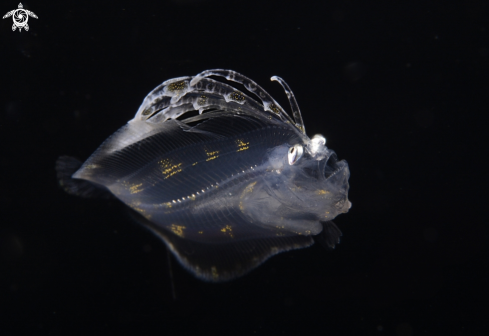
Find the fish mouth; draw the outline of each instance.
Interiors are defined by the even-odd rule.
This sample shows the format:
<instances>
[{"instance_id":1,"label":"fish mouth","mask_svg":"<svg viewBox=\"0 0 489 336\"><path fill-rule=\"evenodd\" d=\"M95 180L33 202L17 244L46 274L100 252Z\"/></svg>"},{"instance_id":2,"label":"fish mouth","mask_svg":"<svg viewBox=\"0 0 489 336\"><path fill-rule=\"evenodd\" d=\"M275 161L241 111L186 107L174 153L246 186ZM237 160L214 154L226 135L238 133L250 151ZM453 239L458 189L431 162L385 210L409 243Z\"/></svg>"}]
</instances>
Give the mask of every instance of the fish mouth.
<instances>
[{"instance_id":1,"label":"fish mouth","mask_svg":"<svg viewBox=\"0 0 489 336\"><path fill-rule=\"evenodd\" d=\"M333 187L337 196L337 200L334 205L338 213L346 213L350 209L352 204L348 199L348 193L349 185L348 181L350 174L348 164L345 160L338 161L336 154L333 153L328 159L324 166L324 178L326 182Z\"/></svg>"},{"instance_id":2,"label":"fish mouth","mask_svg":"<svg viewBox=\"0 0 489 336\"><path fill-rule=\"evenodd\" d=\"M343 170L347 165L345 161L344 160L340 161L339 162L335 153L333 153L327 160L324 166L323 172L323 176L325 180L328 180L339 172Z\"/></svg>"}]
</instances>

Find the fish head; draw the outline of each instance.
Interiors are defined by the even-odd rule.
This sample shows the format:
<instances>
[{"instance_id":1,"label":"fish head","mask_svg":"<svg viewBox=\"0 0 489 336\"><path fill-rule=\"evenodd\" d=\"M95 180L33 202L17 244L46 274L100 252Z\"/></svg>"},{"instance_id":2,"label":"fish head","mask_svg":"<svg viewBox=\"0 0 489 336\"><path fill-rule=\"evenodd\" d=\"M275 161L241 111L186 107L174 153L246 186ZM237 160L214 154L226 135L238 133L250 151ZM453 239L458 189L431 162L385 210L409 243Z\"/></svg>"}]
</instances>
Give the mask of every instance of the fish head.
<instances>
[{"instance_id":1,"label":"fish head","mask_svg":"<svg viewBox=\"0 0 489 336\"><path fill-rule=\"evenodd\" d=\"M281 213L293 218L313 218L320 221L326 221L331 220L341 213L347 213L352 203L348 200L349 178L350 174L348 165L345 160L338 161L336 153L326 147L324 137L318 135L307 141L293 145L287 144L274 148L269 154L268 158L270 174L265 178L271 195L283 205Z\"/></svg>"}]
</instances>

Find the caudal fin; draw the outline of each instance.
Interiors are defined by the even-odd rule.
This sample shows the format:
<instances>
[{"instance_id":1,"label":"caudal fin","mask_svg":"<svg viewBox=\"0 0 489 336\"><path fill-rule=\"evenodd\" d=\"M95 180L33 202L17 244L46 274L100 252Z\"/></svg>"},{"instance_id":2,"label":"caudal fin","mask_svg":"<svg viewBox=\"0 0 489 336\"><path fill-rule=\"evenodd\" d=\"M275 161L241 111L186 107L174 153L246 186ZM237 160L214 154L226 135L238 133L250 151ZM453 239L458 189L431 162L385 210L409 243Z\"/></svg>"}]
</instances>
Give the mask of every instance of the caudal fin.
<instances>
[{"instance_id":1,"label":"caudal fin","mask_svg":"<svg viewBox=\"0 0 489 336\"><path fill-rule=\"evenodd\" d=\"M56 162L56 169L58 182L61 187L69 194L87 198L111 198L112 194L104 187L88 181L79 179L73 179L72 175L82 166L82 162L73 157L65 156L60 156Z\"/></svg>"}]
</instances>

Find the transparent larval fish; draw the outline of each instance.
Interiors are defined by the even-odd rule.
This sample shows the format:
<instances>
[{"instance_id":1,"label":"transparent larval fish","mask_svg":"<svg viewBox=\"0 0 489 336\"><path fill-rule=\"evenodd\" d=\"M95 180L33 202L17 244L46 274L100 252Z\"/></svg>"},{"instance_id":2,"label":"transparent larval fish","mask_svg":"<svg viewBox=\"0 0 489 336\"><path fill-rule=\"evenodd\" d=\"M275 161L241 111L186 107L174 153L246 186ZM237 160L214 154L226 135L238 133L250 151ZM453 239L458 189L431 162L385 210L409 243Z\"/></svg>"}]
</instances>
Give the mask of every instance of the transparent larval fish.
<instances>
[{"instance_id":1,"label":"transparent larval fish","mask_svg":"<svg viewBox=\"0 0 489 336\"><path fill-rule=\"evenodd\" d=\"M306 247L319 240L333 249L342 233L331 220L351 207L347 197L348 191L349 167L345 160L338 161L335 152L325 147L326 139L321 135L307 137L298 105L288 85L279 77L270 78L282 84L291 105L292 117L263 89L252 80L234 71L217 69L205 71L195 76L170 79L155 88L144 100L134 118L105 141L83 165L74 159L62 156L57 163L58 178L67 192L82 196L103 195L107 190L136 212L140 222L161 238L180 263L199 279L217 282L229 280L245 274L272 256L284 251ZM242 84L248 93L210 77L225 77L229 82Z\"/></svg>"}]
</instances>

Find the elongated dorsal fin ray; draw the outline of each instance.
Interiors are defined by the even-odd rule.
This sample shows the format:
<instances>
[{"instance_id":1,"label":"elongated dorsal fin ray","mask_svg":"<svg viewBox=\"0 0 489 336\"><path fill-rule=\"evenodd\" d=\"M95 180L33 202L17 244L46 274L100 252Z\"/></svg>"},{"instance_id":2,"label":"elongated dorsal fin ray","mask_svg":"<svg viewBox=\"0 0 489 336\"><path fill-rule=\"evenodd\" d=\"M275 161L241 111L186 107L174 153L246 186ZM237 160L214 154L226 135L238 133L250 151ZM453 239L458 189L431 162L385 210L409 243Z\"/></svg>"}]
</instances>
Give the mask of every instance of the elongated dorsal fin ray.
<instances>
[{"instance_id":1,"label":"elongated dorsal fin ray","mask_svg":"<svg viewBox=\"0 0 489 336\"><path fill-rule=\"evenodd\" d=\"M284 88L291 103L294 120L267 92L251 79L232 70L215 69L205 71L195 76L188 76L171 79L164 82L147 95L135 116L130 122L145 121L155 123L162 123L169 119L175 119L191 111L198 111L201 115L205 110L218 109L234 113L238 115L251 115L260 119L266 119L273 123L286 124L305 137L304 128L297 103L293 97L290 88L285 84ZM247 90L258 98L260 102L233 86L210 78L210 76L224 77L231 82L242 84Z\"/></svg>"},{"instance_id":2,"label":"elongated dorsal fin ray","mask_svg":"<svg viewBox=\"0 0 489 336\"><path fill-rule=\"evenodd\" d=\"M279 115L284 122L292 122L291 118L279 104L264 89L254 81L247 77L239 73L232 70L218 69L213 69L204 71L197 75L193 78L190 84L195 85L204 78L211 76L223 77L230 81L244 85L247 90L252 93L256 95L261 101L265 110L272 113Z\"/></svg>"},{"instance_id":3,"label":"elongated dorsal fin ray","mask_svg":"<svg viewBox=\"0 0 489 336\"><path fill-rule=\"evenodd\" d=\"M302 118L301 114L300 109L296 100L295 96L292 91L288 85L282 78L277 76L273 76L272 78L271 76L271 81L278 81L285 91L290 104L294 119L297 127L305 134L305 127Z\"/></svg>"}]
</instances>

